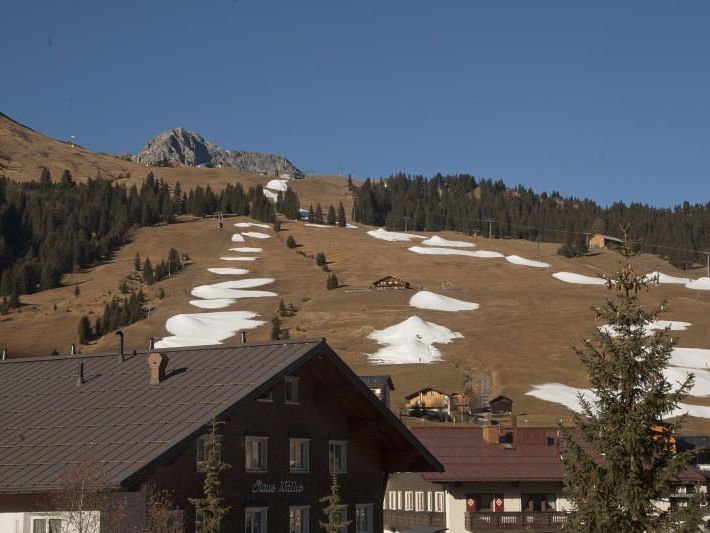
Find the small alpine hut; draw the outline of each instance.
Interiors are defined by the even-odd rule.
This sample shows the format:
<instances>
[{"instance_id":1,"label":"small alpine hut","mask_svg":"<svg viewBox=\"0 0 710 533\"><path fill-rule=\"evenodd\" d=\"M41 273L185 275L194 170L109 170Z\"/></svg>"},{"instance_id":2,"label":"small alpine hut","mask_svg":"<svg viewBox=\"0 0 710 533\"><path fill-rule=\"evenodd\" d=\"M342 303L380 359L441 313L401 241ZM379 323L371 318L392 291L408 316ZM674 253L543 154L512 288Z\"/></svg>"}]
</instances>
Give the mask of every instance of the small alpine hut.
<instances>
[{"instance_id":1,"label":"small alpine hut","mask_svg":"<svg viewBox=\"0 0 710 533\"><path fill-rule=\"evenodd\" d=\"M499 395L489 401L490 410L492 414L497 415L508 415L512 413L513 407L513 400L503 395Z\"/></svg>"},{"instance_id":2,"label":"small alpine hut","mask_svg":"<svg viewBox=\"0 0 710 533\"><path fill-rule=\"evenodd\" d=\"M410 289L410 283L394 276L389 275L372 283L372 287L378 290L394 289L395 290L406 289Z\"/></svg>"},{"instance_id":3,"label":"small alpine hut","mask_svg":"<svg viewBox=\"0 0 710 533\"><path fill-rule=\"evenodd\" d=\"M618 238L606 235L600 234L593 234L589 239L589 246L593 248L618 248L622 246L624 242L623 240Z\"/></svg>"}]
</instances>

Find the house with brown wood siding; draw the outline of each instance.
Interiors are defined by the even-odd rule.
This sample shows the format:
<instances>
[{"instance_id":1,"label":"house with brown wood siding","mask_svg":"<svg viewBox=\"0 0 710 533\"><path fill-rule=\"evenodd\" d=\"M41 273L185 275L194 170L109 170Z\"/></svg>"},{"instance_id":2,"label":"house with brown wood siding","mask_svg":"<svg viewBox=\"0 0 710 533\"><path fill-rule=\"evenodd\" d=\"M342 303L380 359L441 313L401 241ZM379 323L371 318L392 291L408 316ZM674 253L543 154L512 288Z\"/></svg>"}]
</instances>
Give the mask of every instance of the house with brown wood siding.
<instances>
[{"instance_id":1,"label":"house with brown wood siding","mask_svg":"<svg viewBox=\"0 0 710 533\"><path fill-rule=\"evenodd\" d=\"M65 533L67 509L60 508L56 495L66 492L66 473L81 467L101 475L92 478L91 489L110 496L106 508L84 510L100 517L103 530L114 518L112 509L125 508L125 532L144 526L147 511L146 502L149 489L171 491L176 518L187 531L200 531L200 519L189 499L202 496L205 441L212 420L219 420L220 457L232 467L221 474L225 504L231 507L224 521L227 530L260 533L267 531L313 532L324 515L320 499L329 493L332 472L338 475L349 533L382 531L382 503L387 480L391 472L434 472L442 469L441 464L321 339L170 349L158 351L9 359L0 364L0 531Z\"/></svg>"}]
</instances>

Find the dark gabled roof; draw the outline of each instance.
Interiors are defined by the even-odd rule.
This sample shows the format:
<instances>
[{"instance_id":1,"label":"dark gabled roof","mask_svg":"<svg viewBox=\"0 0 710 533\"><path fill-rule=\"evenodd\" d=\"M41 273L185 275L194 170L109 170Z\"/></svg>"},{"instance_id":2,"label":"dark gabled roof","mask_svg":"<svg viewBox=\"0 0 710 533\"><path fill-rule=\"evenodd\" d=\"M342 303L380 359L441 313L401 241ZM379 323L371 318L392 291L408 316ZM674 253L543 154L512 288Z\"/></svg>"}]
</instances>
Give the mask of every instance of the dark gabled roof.
<instances>
[{"instance_id":1,"label":"dark gabled roof","mask_svg":"<svg viewBox=\"0 0 710 533\"><path fill-rule=\"evenodd\" d=\"M372 281L372 285L374 285L382 282L388 280L393 280L397 282L401 282L402 284L409 285L409 282L406 281L402 279L392 275L388 275L373 282Z\"/></svg>"},{"instance_id":2,"label":"dark gabled roof","mask_svg":"<svg viewBox=\"0 0 710 533\"><path fill-rule=\"evenodd\" d=\"M489 399L489 404L492 403L496 402L500 400L505 400L513 402L511 401L513 400L503 395L499 395L494 398L490 400Z\"/></svg>"},{"instance_id":3,"label":"dark gabled roof","mask_svg":"<svg viewBox=\"0 0 710 533\"><path fill-rule=\"evenodd\" d=\"M159 350L169 357L166 379L158 385L150 385L146 352L125 356L121 363L116 354L17 359L0 362L0 493L39 492L61 489L62 476L69 466L86 461L87 449L91 455L91 463L100 465L103 481L111 488L127 487L143 478L145 472L178 447L197 437L211 419L224 416L246 397L255 398L288 375L315 358L330 360L334 378L354 384L359 409L381 426L382 439L392 441L392 447L408 455L412 465L424 472L443 468L389 410L369 390L322 339ZM77 386L77 366L83 361L85 384Z\"/></svg>"},{"instance_id":4,"label":"dark gabled roof","mask_svg":"<svg viewBox=\"0 0 710 533\"><path fill-rule=\"evenodd\" d=\"M408 400L414 398L420 394L425 393L429 391L436 392L442 395L447 396L448 396L448 394L432 387L426 387L421 389L420 389L404 397L405 400Z\"/></svg>"},{"instance_id":5,"label":"dark gabled roof","mask_svg":"<svg viewBox=\"0 0 710 533\"><path fill-rule=\"evenodd\" d=\"M362 381L370 388L378 388L383 389L387 387L391 390L395 390L393 382L389 375L379 375L377 376L359 376Z\"/></svg>"}]
</instances>

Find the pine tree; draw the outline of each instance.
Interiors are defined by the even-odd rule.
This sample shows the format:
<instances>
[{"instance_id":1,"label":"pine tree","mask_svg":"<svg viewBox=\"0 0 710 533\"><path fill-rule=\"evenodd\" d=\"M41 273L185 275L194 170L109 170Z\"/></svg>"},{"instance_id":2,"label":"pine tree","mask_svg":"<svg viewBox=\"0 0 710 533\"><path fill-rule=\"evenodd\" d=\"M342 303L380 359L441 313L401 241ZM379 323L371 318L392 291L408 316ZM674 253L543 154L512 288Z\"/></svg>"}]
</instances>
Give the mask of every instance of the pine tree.
<instances>
[{"instance_id":1,"label":"pine tree","mask_svg":"<svg viewBox=\"0 0 710 533\"><path fill-rule=\"evenodd\" d=\"M318 252L316 255L315 260L316 264L321 267L327 264L326 256L325 256L324 252Z\"/></svg>"},{"instance_id":2,"label":"pine tree","mask_svg":"<svg viewBox=\"0 0 710 533\"><path fill-rule=\"evenodd\" d=\"M336 275L334 274L330 274L327 279L326 288L329 290L337 289L339 286L339 282Z\"/></svg>"},{"instance_id":3,"label":"pine tree","mask_svg":"<svg viewBox=\"0 0 710 533\"><path fill-rule=\"evenodd\" d=\"M289 235L286 241L286 243L287 247L292 249L297 247L297 244L293 236L291 235Z\"/></svg>"},{"instance_id":4,"label":"pine tree","mask_svg":"<svg viewBox=\"0 0 710 533\"><path fill-rule=\"evenodd\" d=\"M272 318L271 340L279 340L281 335L281 322L277 315Z\"/></svg>"},{"instance_id":5,"label":"pine tree","mask_svg":"<svg viewBox=\"0 0 710 533\"><path fill-rule=\"evenodd\" d=\"M155 281L155 277L151 262L149 258L146 258L143 265L142 274L144 282L149 285L153 284Z\"/></svg>"},{"instance_id":6,"label":"pine tree","mask_svg":"<svg viewBox=\"0 0 710 533\"><path fill-rule=\"evenodd\" d=\"M74 291L74 296L79 296L80 294L80 289L79 285L76 285Z\"/></svg>"},{"instance_id":7,"label":"pine tree","mask_svg":"<svg viewBox=\"0 0 710 533\"><path fill-rule=\"evenodd\" d=\"M91 330L91 326L88 317L84 314L80 319L78 327L78 339L80 344L87 344L91 339L92 334Z\"/></svg>"},{"instance_id":8,"label":"pine tree","mask_svg":"<svg viewBox=\"0 0 710 533\"><path fill-rule=\"evenodd\" d=\"M337 218L337 225L340 227L346 227L347 222L346 221L346 217L344 207L341 201L339 204Z\"/></svg>"},{"instance_id":9,"label":"pine tree","mask_svg":"<svg viewBox=\"0 0 710 533\"><path fill-rule=\"evenodd\" d=\"M336 223L336 215L335 210L333 205L331 204L328 209L326 219L326 224L331 225L335 225Z\"/></svg>"},{"instance_id":10,"label":"pine tree","mask_svg":"<svg viewBox=\"0 0 710 533\"><path fill-rule=\"evenodd\" d=\"M281 221L277 220L275 220L273 224L273 229L275 233L277 233L281 231Z\"/></svg>"},{"instance_id":11,"label":"pine tree","mask_svg":"<svg viewBox=\"0 0 710 533\"><path fill-rule=\"evenodd\" d=\"M343 520L343 512L347 509L347 505L341 503L339 492L340 487L336 473L331 473L331 480L330 494L318 500L325 505L323 511L326 521L319 521L319 527L328 533L340 533L342 529L347 528L351 521Z\"/></svg>"},{"instance_id":12,"label":"pine tree","mask_svg":"<svg viewBox=\"0 0 710 533\"><path fill-rule=\"evenodd\" d=\"M580 399L581 413L574 415L575 430L560 426L564 448L565 490L575 509L568 528L580 532L616 531L625 532L698 531L699 508L693 499L683 512L661 511L656 504L667 492L670 483L687 467L689 456L675 450L673 438L683 419L669 423L668 418L679 413L679 404L695 383L692 375L675 388L664 375L675 342L666 330L651 331L649 326L664 310L665 304L652 308L643 307L639 297L648 290L648 280L634 271L628 258L617 273L606 277L608 290L614 294L602 306L594 309L597 319L609 326L608 330L599 331L575 351L588 372L594 400Z\"/></svg>"},{"instance_id":13,"label":"pine tree","mask_svg":"<svg viewBox=\"0 0 710 533\"><path fill-rule=\"evenodd\" d=\"M313 221L316 224L323 224L323 212L320 203L317 203Z\"/></svg>"},{"instance_id":14,"label":"pine tree","mask_svg":"<svg viewBox=\"0 0 710 533\"><path fill-rule=\"evenodd\" d=\"M203 498L189 498L190 503L195 506L196 511L202 513L202 532L207 533L220 533L220 524L229 511L230 507L225 505L225 499L222 495L222 483L220 479L220 473L232 467L221 460L220 453L221 444L218 432L218 428L222 423L212 420L205 460L201 462L200 466L206 475L203 485Z\"/></svg>"}]
</instances>

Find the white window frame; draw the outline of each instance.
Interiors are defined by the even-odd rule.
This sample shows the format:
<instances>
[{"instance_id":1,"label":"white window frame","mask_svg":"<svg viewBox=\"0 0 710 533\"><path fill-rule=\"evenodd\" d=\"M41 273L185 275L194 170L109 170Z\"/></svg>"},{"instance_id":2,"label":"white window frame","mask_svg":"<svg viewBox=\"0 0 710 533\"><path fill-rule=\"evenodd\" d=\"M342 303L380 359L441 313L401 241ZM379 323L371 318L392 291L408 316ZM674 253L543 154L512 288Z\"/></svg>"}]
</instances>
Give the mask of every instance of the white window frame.
<instances>
[{"instance_id":1,"label":"white window frame","mask_svg":"<svg viewBox=\"0 0 710 533\"><path fill-rule=\"evenodd\" d=\"M397 510L397 491L391 490L389 491L388 492L388 508L392 510Z\"/></svg>"},{"instance_id":2,"label":"white window frame","mask_svg":"<svg viewBox=\"0 0 710 533\"><path fill-rule=\"evenodd\" d=\"M355 523L355 528L356 533L372 533L373 531L374 508L373 504L356 504ZM360 510L366 510L367 524L365 524L365 528L364 530L358 522L358 515Z\"/></svg>"},{"instance_id":3,"label":"white window frame","mask_svg":"<svg viewBox=\"0 0 710 533\"><path fill-rule=\"evenodd\" d=\"M245 533L267 533L268 529L267 522L268 524L268 507L246 507L245 510ZM261 524L260 531L248 531L246 528L247 521L247 517L249 513L257 514L257 513L262 515L262 520Z\"/></svg>"},{"instance_id":4,"label":"white window frame","mask_svg":"<svg viewBox=\"0 0 710 533\"><path fill-rule=\"evenodd\" d=\"M347 521L347 506L346 504L342 504L341 513L341 522L346 524L347 525L343 525L340 529L340 533L347 533L348 528Z\"/></svg>"},{"instance_id":5,"label":"white window frame","mask_svg":"<svg viewBox=\"0 0 710 533\"><path fill-rule=\"evenodd\" d=\"M341 440L328 440L328 460L329 472L332 474L346 474L348 465L347 454L347 441ZM331 447L340 447L342 450L341 456L342 460L342 465L336 468L336 466L331 458Z\"/></svg>"},{"instance_id":6,"label":"white window frame","mask_svg":"<svg viewBox=\"0 0 710 533\"><path fill-rule=\"evenodd\" d=\"M300 378L295 376L287 376L285 379L284 394L284 398L285 404L294 405L298 405L300 402L300 383L299 385ZM291 390L295 391L295 399L288 399L288 384L291 384L295 387Z\"/></svg>"},{"instance_id":7,"label":"white window frame","mask_svg":"<svg viewBox=\"0 0 710 533\"><path fill-rule=\"evenodd\" d=\"M414 509L414 492L412 491L404 491L404 510L407 511L413 511Z\"/></svg>"},{"instance_id":8,"label":"white window frame","mask_svg":"<svg viewBox=\"0 0 710 533\"><path fill-rule=\"evenodd\" d=\"M289 467L291 473L308 473L310 470L310 439L304 438L289 438ZM294 452L294 445L305 445L305 454L299 446L299 450L302 454L300 458L305 463L299 466L294 466L295 461Z\"/></svg>"},{"instance_id":9,"label":"white window frame","mask_svg":"<svg viewBox=\"0 0 710 533\"><path fill-rule=\"evenodd\" d=\"M308 533L310 530L310 506L289 506L289 533ZM291 512L298 512L302 513L302 521L300 531L296 531L291 528Z\"/></svg>"},{"instance_id":10,"label":"white window frame","mask_svg":"<svg viewBox=\"0 0 710 533\"><path fill-rule=\"evenodd\" d=\"M56 516L33 516L31 520L31 533L35 532L34 531L34 527L35 521L40 521L44 522L45 533L50 533L49 524L50 520L53 521L58 520L60 523L60 528L58 533L64 532L65 528L64 521L60 517Z\"/></svg>"},{"instance_id":11,"label":"white window frame","mask_svg":"<svg viewBox=\"0 0 710 533\"><path fill-rule=\"evenodd\" d=\"M434 503L435 507L434 512L445 512L445 493L442 491L436 491L434 494Z\"/></svg>"},{"instance_id":12,"label":"white window frame","mask_svg":"<svg viewBox=\"0 0 710 533\"><path fill-rule=\"evenodd\" d=\"M399 510L403 510L403 492L401 491L397 491L397 509Z\"/></svg>"},{"instance_id":13,"label":"white window frame","mask_svg":"<svg viewBox=\"0 0 710 533\"><path fill-rule=\"evenodd\" d=\"M273 388L271 388L263 393L260 397L257 398L257 401L260 402L273 403L273 392L274 394Z\"/></svg>"},{"instance_id":14,"label":"white window frame","mask_svg":"<svg viewBox=\"0 0 710 533\"><path fill-rule=\"evenodd\" d=\"M245 472L268 472L268 437L256 436L245 436ZM260 448L263 442L263 465L259 465L259 467L253 467L249 466L249 445L254 442Z\"/></svg>"},{"instance_id":15,"label":"white window frame","mask_svg":"<svg viewBox=\"0 0 710 533\"><path fill-rule=\"evenodd\" d=\"M423 491L415 491L414 499L415 501L415 512L425 512L425 497Z\"/></svg>"},{"instance_id":16,"label":"white window frame","mask_svg":"<svg viewBox=\"0 0 710 533\"><path fill-rule=\"evenodd\" d=\"M427 491L427 511L430 512L434 512L434 501L433 494L431 491Z\"/></svg>"}]
</instances>

